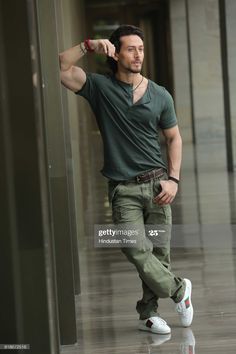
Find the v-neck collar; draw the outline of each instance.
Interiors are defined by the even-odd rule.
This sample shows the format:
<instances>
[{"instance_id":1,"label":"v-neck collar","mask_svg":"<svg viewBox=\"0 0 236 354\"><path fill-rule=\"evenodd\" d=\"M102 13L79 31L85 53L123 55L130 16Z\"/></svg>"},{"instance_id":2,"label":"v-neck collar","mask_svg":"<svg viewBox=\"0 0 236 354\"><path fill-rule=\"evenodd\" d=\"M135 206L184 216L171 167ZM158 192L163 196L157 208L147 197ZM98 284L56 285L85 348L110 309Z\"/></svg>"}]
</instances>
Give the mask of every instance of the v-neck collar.
<instances>
[{"instance_id":1,"label":"v-neck collar","mask_svg":"<svg viewBox=\"0 0 236 354\"><path fill-rule=\"evenodd\" d=\"M113 75L113 78L117 83L120 86L125 90L128 95L130 102L130 107L134 107L140 105L145 104L151 101L150 90L150 80L148 79L147 87L144 93L140 99L134 103L133 102L133 90L132 92L133 85L120 80L115 77L115 75Z\"/></svg>"},{"instance_id":2,"label":"v-neck collar","mask_svg":"<svg viewBox=\"0 0 236 354\"><path fill-rule=\"evenodd\" d=\"M140 98L139 100L134 103L133 102L133 92L132 95L132 106L137 106L139 105L148 103L151 100L149 87L150 83L149 78L148 81L146 89L144 93Z\"/></svg>"}]
</instances>

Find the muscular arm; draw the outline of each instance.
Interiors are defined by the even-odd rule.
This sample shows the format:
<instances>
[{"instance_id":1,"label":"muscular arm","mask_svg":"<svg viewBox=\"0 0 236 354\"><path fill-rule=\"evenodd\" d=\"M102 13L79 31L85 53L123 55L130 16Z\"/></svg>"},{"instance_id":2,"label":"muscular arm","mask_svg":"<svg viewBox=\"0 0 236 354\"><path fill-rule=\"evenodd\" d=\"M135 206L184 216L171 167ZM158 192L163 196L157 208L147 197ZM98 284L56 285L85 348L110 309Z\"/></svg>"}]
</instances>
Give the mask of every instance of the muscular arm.
<instances>
[{"instance_id":1,"label":"muscular arm","mask_svg":"<svg viewBox=\"0 0 236 354\"><path fill-rule=\"evenodd\" d=\"M168 175L173 177L179 180L182 155L182 140L179 131L178 126L174 126L173 128L168 129L164 129L163 132L166 142L167 151L168 169ZM178 185L172 180L166 181L160 181L162 189L161 193L155 198L154 202L159 203L157 204L163 205L171 203L174 199L178 189Z\"/></svg>"},{"instance_id":2,"label":"muscular arm","mask_svg":"<svg viewBox=\"0 0 236 354\"><path fill-rule=\"evenodd\" d=\"M179 179L180 171L182 156L182 141L179 130L177 125L172 128L163 130L163 133L165 137L167 149L168 171L169 176L175 177L175 178Z\"/></svg>"},{"instance_id":3,"label":"muscular arm","mask_svg":"<svg viewBox=\"0 0 236 354\"><path fill-rule=\"evenodd\" d=\"M84 84L86 80L86 75L83 69L75 65L83 56L86 52L86 50L83 43L79 44L81 45L77 45L59 54L60 68L61 81L65 87L75 92L81 89Z\"/></svg>"},{"instance_id":4,"label":"muscular arm","mask_svg":"<svg viewBox=\"0 0 236 354\"><path fill-rule=\"evenodd\" d=\"M85 53L86 55L86 50L83 42L59 54L61 80L64 86L71 90L75 92L81 89L86 81L86 75L83 69L75 65L82 58ZM115 48L113 44L109 40L105 39L100 39L98 40L90 40L90 47L97 53L106 55L114 57L115 55Z\"/></svg>"}]
</instances>

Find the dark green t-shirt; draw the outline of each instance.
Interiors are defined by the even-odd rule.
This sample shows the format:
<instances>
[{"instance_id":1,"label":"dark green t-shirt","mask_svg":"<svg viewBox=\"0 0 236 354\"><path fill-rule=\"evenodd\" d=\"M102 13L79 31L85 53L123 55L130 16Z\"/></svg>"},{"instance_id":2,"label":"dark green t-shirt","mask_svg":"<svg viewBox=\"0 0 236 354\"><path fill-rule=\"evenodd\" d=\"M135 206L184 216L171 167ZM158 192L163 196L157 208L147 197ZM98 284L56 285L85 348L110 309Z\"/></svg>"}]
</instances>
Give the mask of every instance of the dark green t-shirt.
<instances>
[{"instance_id":1,"label":"dark green t-shirt","mask_svg":"<svg viewBox=\"0 0 236 354\"><path fill-rule=\"evenodd\" d=\"M115 180L120 181L129 179L151 169L161 167L166 168L161 156L158 130L171 128L177 124L177 121L172 97L164 87L158 85L149 79L147 89L142 98L133 105L133 98L132 85L118 80L113 76L107 76L94 73L88 73L86 81L82 89L75 93L82 96L88 100L95 115L102 136L104 147L104 166L101 172L105 177Z\"/></svg>"}]
</instances>

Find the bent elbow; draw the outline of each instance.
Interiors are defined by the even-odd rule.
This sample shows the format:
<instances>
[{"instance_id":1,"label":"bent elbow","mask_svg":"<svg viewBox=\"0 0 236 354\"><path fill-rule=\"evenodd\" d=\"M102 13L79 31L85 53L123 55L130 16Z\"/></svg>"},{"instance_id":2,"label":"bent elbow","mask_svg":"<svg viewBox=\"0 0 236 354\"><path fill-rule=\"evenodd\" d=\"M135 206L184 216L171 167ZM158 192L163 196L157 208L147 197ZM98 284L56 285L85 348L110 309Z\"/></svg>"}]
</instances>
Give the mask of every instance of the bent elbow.
<instances>
[{"instance_id":1,"label":"bent elbow","mask_svg":"<svg viewBox=\"0 0 236 354\"><path fill-rule=\"evenodd\" d=\"M64 53L62 52L63 53L59 53L59 63L60 69L63 73L63 71L67 71L70 67L66 61L66 59Z\"/></svg>"}]
</instances>

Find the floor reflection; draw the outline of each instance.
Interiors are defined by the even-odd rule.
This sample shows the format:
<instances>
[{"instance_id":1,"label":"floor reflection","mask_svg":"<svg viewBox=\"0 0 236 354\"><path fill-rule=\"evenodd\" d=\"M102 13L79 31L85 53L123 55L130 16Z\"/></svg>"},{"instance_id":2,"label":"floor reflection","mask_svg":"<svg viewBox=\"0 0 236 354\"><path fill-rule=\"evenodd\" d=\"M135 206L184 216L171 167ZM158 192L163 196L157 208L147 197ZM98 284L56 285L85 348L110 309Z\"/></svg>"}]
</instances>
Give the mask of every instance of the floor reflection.
<instances>
[{"instance_id":1,"label":"floor reflection","mask_svg":"<svg viewBox=\"0 0 236 354\"><path fill-rule=\"evenodd\" d=\"M223 233L218 248L213 238L207 245L203 225L211 226L235 224L236 220L236 176L225 172L225 149L219 145L201 146L196 149L191 145L184 146L184 156L179 193L173 205L174 224L185 225L187 230L181 237L181 247L175 244L172 250L172 267L174 272L193 281L193 301L195 316L191 329L180 328L177 315L174 311L174 304L168 299L160 300L160 313L172 329L171 335L167 336L146 333L137 330L138 319L135 309L136 300L141 297L141 284L136 272L117 248L94 248L93 231L94 224L111 223L111 216L106 193L106 180L98 173L102 165L101 156L96 153L102 149L99 136L94 134L91 154L93 160L90 165L90 178L84 191L86 227L85 232L80 241L80 265L82 294L76 298L77 309L78 345L62 348L62 353L79 353L83 354L98 353L108 354L177 353L195 353L204 354L225 352L228 354L236 352L236 286L235 279L236 261L234 225L229 238ZM198 240L196 244L191 243L189 237L192 227Z\"/></svg>"}]
</instances>

